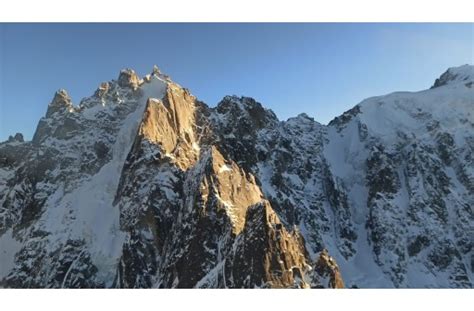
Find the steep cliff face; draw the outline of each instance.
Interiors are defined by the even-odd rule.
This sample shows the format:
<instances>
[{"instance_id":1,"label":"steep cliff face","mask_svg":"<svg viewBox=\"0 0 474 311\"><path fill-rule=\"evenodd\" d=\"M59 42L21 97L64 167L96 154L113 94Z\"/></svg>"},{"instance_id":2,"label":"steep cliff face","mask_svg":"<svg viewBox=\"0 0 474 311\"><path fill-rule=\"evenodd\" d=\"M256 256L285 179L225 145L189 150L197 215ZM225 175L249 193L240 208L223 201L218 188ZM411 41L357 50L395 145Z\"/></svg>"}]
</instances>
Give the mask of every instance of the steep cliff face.
<instances>
[{"instance_id":1,"label":"steep cliff face","mask_svg":"<svg viewBox=\"0 0 474 311\"><path fill-rule=\"evenodd\" d=\"M264 286L276 288L289 287L306 287L310 286L305 282L307 271L312 269L308 262L308 256L305 249L303 239L297 231L289 232L284 227L278 217L272 209L268 201L264 201L253 206L247 212L245 228L237 243L234 256L232 276L235 286L240 287Z\"/></svg>"},{"instance_id":2,"label":"steep cliff face","mask_svg":"<svg viewBox=\"0 0 474 311\"><path fill-rule=\"evenodd\" d=\"M102 83L91 97L84 98L77 107L64 89L57 92L38 126L32 141L26 141L19 133L0 145L0 284L5 287L120 287L283 288L400 287L473 287L474 178L473 163L474 68L470 65L450 69L438 79L432 89L414 93L395 93L365 100L324 127L305 114L280 122L271 110L248 97L226 96L214 109L207 106L156 68L142 79L131 69L122 70L117 80Z\"/></svg>"},{"instance_id":3,"label":"steep cliff face","mask_svg":"<svg viewBox=\"0 0 474 311\"><path fill-rule=\"evenodd\" d=\"M328 253L326 249L325 249L320 253L319 257L314 266L314 271L313 275L319 276L319 279L313 277L313 282L316 282L317 286L332 288L344 288L345 286L338 266L334 259Z\"/></svg>"}]
</instances>

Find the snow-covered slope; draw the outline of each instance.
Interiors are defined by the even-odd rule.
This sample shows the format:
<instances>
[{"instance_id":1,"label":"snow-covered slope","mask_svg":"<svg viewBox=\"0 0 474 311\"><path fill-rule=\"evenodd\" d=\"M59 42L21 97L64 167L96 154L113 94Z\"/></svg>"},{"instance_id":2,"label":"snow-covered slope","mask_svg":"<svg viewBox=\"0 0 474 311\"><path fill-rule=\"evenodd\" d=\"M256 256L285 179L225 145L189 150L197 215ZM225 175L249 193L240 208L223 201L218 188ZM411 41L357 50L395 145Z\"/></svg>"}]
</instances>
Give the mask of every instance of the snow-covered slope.
<instances>
[{"instance_id":1,"label":"snow-covered slope","mask_svg":"<svg viewBox=\"0 0 474 311\"><path fill-rule=\"evenodd\" d=\"M474 179L472 158L474 125L474 71L472 66L452 67L438 79L433 89L419 92L399 92L367 99L331 123L328 128L328 140L325 146L324 154L332 173L345 190L350 208L350 213L358 227L357 249L372 249L373 253L367 257L367 252L356 252L354 258L338 259L347 281L357 271L361 270L360 277L365 280L357 282L358 276L354 276L354 282L363 286L390 286L409 287L472 287L473 234ZM388 277L390 282L380 279L380 283L364 278L365 274L380 270ZM365 262L362 269L358 268L357 260Z\"/></svg>"},{"instance_id":2,"label":"snow-covered slope","mask_svg":"<svg viewBox=\"0 0 474 311\"><path fill-rule=\"evenodd\" d=\"M141 80L131 69L122 70L117 80L102 83L93 95L74 105L64 89L56 93L32 140L25 143L19 134L0 144L0 285L6 287L337 287L345 286L370 287L472 287L474 263L474 176L472 155L474 147L474 66L464 66L447 69L428 91L400 92L367 99L324 126L304 114L279 122L275 114L251 98L227 96L214 108L210 108L155 68Z\"/></svg>"}]
</instances>

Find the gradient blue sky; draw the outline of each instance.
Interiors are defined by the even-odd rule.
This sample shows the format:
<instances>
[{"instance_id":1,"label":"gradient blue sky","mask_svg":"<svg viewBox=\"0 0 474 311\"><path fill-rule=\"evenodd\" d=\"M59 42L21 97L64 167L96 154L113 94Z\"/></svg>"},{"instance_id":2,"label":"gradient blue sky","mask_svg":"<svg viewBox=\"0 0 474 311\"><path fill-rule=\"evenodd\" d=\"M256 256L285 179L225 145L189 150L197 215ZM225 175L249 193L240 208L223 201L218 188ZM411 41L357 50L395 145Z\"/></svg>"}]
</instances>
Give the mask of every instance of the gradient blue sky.
<instances>
[{"instance_id":1,"label":"gradient blue sky","mask_svg":"<svg viewBox=\"0 0 474 311\"><path fill-rule=\"evenodd\" d=\"M474 40L474 24L318 24L0 24L0 142L15 132L22 132L27 139L31 139L39 119L43 115L55 91L60 88L66 88L77 105L83 97L90 96L101 82L117 78L120 69L127 67L135 69L141 76L151 71L154 64L210 106L215 106L224 95L230 94L251 96L276 113L281 120L305 112L324 124L365 98L395 91L414 91L429 88L436 78L449 67L473 62Z\"/></svg>"}]
</instances>

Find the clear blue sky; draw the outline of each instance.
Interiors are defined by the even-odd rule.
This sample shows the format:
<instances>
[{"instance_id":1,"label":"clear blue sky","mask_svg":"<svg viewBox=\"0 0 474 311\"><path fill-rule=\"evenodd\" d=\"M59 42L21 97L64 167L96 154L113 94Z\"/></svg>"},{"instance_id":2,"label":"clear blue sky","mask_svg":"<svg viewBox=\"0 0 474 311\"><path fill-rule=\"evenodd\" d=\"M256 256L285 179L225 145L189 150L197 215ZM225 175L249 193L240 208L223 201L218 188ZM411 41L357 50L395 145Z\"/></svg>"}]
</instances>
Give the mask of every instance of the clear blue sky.
<instances>
[{"instance_id":1,"label":"clear blue sky","mask_svg":"<svg viewBox=\"0 0 474 311\"><path fill-rule=\"evenodd\" d=\"M134 68L141 76L152 71L153 63L157 65L175 81L191 90L193 94L211 106L215 106L223 96L230 94L251 96L273 110L281 120L305 112L323 124L368 97L396 91L413 91L428 88L440 74L449 67L473 62L474 38L474 24L0 24L0 142L15 132L21 132L30 140L39 119L43 115L55 91L60 88L66 88L77 105L83 97L92 95L100 82L117 78L120 69L127 67Z\"/></svg>"}]
</instances>

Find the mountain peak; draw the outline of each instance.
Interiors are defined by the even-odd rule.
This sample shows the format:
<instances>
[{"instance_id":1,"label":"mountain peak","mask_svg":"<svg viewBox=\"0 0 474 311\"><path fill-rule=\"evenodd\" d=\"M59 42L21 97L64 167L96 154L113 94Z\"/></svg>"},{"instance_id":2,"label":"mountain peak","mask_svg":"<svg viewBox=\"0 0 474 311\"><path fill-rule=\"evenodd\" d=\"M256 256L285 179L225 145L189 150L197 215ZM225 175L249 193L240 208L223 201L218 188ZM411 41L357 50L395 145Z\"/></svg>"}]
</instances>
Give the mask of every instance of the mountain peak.
<instances>
[{"instance_id":1,"label":"mountain peak","mask_svg":"<svg viewBox=\"0 0 474 311\"><path fill-rule=\"evenodd\" d=\"M97 89L94 94L97 97L101 97L105 95L108 91L110 87L110 83L108 82L102 82Z\"/></svg>"},{"instance_id":2,"label":"mountain peak","mask_svg":"<svg viewBox=\"0 0 474 311\"><path fill-rule=\"evenodd\" d=\"M46 117L49 117L55 113L59 111L68 111L73 108L72 101L69 95L65 89L59 89L55 94L52 101L51 102L48 106L48 111L47 109Z\"/></svg>"},{"instance_id":3,"label":"mountain peak","mask_svg":"<svg viewBox=\"0 0 474 311\"><path fill-rule=\"evenodd\" d=\"M161 72L158 66L157 65L153 65L153 68L152 73L155 75L160 75L161 73Z\"/></svg>"},{"instance_id":4,"label":"mountain peak","mask_svg":"<svg viewBox=\"0 0 474 311\"><path fill-rule=\"evenodd\" d=\"M14 136L10 135L8 139L8 142L24 142L24 138L22 134L20 133L16 133Z\"/></svg>"},{"instance_id":5,"label":"mountain peak","mask_svg":"<svg viewBox=\"0 0 474 311\"><path fill-rule=\"evenodd\" d=\"M257 128L261 128L263 126L268 123L273 123L279 121L273 111L262 106L262 104L258 102L254 99L250 97L244 97L246 96L239 97L235 95L231 96L227 95L217 104L216 111L220 114L227 115L229 114L233 116L233 119L238 120L245 116L254 123Z\"/></svg>"},{"instance_id":6,"label":"mountain peak","mask_svg":"<svg viewBox=\"0 0 474 311\"><path fill-rule=\"evenodd\" d=\"M437 80L436 78L434 85L430 88L435 88L450 84L458 83L461 82L467 85L468 84L472 85L474 78L474 66L472 65L467 64L457 67L451 67L446 70Z\"/></svg>"},{"instance_id":7,"label":"mountain peak","mask_svg":"<svg viewBox=\"0 0 474 311\"><path fill-rule=\"evenodd\" d=\"M139 80L140 80L138 76L133 69L127 68L121 70L119 75L118 82L119 86L124 87L129 87L134 89L138 88L139 84Z\"/></svg>"}]
</instances>

